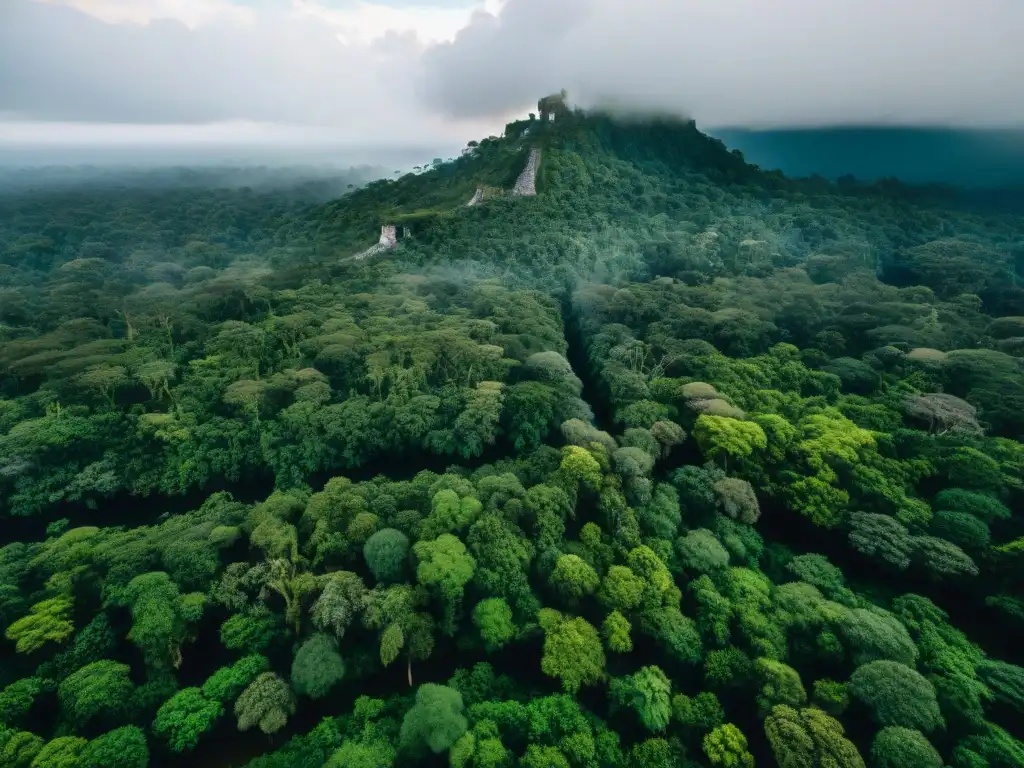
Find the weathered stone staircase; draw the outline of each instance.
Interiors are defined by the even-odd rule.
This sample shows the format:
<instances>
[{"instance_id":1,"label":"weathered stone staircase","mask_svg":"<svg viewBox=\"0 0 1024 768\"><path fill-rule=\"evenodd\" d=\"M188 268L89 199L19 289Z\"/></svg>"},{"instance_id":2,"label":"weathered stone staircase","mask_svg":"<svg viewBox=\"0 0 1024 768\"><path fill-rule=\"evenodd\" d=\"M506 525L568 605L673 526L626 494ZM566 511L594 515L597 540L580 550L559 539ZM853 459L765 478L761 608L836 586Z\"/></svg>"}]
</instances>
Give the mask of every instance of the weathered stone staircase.
<instances>
[{"instance_id":1,"label":"weathered stone staircase","mask_svg":"<svg viewBox=\"0 0 1024 768\"><path fill-rule=\"evenodd\" d=\"M361 260L394 248L398 246L397 230L395 225L383 225L381 229L381 234L378 243L366 250L352 257L353 260Z\"/></svg>"},{"instance_id":2,"label":"weathered stone staircase","mask_svg":"<svg viewBox=\"0 0 1024 768\"><path fill-rule=\"evenodd\" d=\"M535 148L530 150L529 156L525 167L518 177L511 192L512 196L537 196L536 179L540 164L540 150ZM381 235L378 243L368 249L349 258L353 260L362 260L398 247L396 225L384 225L381 229ZM483 187L478 187L470 201L466 203L466 207L472 207L482 204L485 199L485 192ZM405 236L409 234L408 228L405 228Z\"/></svg>"},{"instance_id":3,"label":"weathered stone staircase","mask_svg":"<svg viewBox=\"0 0 1024 768\"><path fill-rule=\"evenodd\" d=\"M540 151L535 148L530 150L529 157L526 166L518 178L513 189L512 194L516 196L534 196L537 194L536 189L536 178L540 163Z\"/></svg>"}]
</instances>

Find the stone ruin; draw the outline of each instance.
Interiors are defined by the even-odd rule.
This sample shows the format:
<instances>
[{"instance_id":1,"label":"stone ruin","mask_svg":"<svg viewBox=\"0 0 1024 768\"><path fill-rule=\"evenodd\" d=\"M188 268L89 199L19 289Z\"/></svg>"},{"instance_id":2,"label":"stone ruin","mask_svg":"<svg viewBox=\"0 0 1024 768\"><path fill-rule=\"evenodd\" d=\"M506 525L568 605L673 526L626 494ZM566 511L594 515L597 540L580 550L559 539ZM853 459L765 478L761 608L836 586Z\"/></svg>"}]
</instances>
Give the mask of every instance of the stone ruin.
<instances>
[{"instance_id":1,"label":"stone ruin","mask_svg":"<svg viewBox=\"0 0 1024 768\"><path fill-rule=\"evenodd\" d=\"M540 151L535 148L530 150L529 157L526 166L518 178L513 189L513 195L520 196L534 196L537 194L536 189L536 177L540 162Z\"/></svg>"},{"instance_id":2,"label":"stone ruin","mask_svg":"<svg viewBox=\"0 0 1024 768\"><path fill-rule=\"evenodd\" d=\"M568 113L569 109L567 103L568 93L563 89L559 93L550 95L543 98L538 101L538 110L542 122L547 122L554 121L557 115L559 117Z\"/></svg>"},{"instance_id":3,"label":"stone ruin","mask_svg":"<svg viewBox=\"0 0 1024 768\"><path fill-rule=\"evenodd\" d=\"M352 260L362 260L395 248L398 246L397 228L395 225L382 225L380 238L377 243L364 251L357 254L349 258ZM409 237L409 230L407 226L404 229L404 236Z\"/></svg>"},{"instance_id":4,"label":"stone ruin","mask_svg":"<svg viewBox=\"0 0 1024 768\"><path fill-rule=\"evenodd\" d=\"M520 173L510 194L514 196L533 196L537 195L536 186L536 179L540 164L540 150L531 148L524 170ZM506 194L501 190L489 189L479 186L470 200L466 203L466 207L473 207L483 204L490 196Z\"/></svg>"},{"instance_id":5,"label":"stone ruin","mask_svg":"<svg viewBox=\"0 0 1024 768\"><path fill-rule=\"evenodd\" d=\"M386 248L392 248L396 247L398 243L397 234L397 229L395 225L382 225L380 238L378 244Z\"/></svg>"}]
</instances>

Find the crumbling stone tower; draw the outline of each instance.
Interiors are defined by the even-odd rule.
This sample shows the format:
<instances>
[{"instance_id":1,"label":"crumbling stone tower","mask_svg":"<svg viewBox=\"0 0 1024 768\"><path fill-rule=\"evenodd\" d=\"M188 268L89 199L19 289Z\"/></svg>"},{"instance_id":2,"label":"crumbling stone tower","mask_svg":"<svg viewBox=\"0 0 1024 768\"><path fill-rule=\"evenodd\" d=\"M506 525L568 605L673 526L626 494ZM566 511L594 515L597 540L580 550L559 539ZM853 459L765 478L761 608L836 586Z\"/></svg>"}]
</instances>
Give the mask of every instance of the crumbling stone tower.
<instances>
[{"instance_id":1,"label":"crumbling stone tower","mask_svg":"<svg viewBox=\"0 0 1024 768\"><path fill-rule=\"evenodd\" d=\"M547 96L538 101L538 110L542 121L552 121L557 117L561 117L568 113L568 108L566 104L567 93L563 88L560 93Z\"/></svg>"},{"instance_id":2,"label":"crumbling stone tower","mask_svg":"<svg viewBox=\"0 0 1024 768\"><path fill-rule=\"evenodd\" d=\"M397 246L397 231L395 225L382 225L381 230L381 235L378 244L387 248L392 248Z\"/></svg>"}]
</instances>

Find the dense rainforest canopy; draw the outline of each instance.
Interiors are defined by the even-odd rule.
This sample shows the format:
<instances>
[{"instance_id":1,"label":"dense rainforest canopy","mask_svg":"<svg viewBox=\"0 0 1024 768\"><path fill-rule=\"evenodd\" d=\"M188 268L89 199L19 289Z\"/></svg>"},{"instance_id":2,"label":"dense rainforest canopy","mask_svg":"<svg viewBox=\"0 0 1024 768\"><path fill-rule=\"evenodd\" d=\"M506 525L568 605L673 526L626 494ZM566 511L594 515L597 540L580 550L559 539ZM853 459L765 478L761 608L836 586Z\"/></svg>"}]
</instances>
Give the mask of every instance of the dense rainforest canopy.
<instances>
[{"instance_id":1,"label":"dense rainforest canopy","mask_svg":"<svg viewBox=\"0 0 1024 768\"><path fill-rule=\"evenodd\" d=\"M302 195L183 176L173 184L9 186L0 199L0 768L141 768L149 766L552 768L751 768L1020 768L1024 756L1024 528L1024 215L944 190L789 179L751 165L685 121L624 122L562 109L554 122L534 118L399 178L363 183L325 205ZM536 196L508 196L531 148L541 150ZM401 231L398 247L358 259L387 223Z\"/></svg>"}]
</instances>

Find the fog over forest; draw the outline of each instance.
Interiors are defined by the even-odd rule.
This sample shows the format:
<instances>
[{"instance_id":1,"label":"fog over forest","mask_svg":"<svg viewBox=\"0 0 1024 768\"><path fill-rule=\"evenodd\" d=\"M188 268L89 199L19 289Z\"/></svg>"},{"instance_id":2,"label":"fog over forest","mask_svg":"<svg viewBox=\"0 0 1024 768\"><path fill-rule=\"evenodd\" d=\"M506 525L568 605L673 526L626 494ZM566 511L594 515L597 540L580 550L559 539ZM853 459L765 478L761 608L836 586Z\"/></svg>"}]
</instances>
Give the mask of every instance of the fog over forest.
<instances>
[{"instance_id":1,"label":"fog over forest","mask_svg":"<svg viewBox=\"0 0 1024 768\"><path fill-rule=\"evenodd\" d=\"M848 174L867 181L893 176L909 183L945 183L976 187L1024 186L1024 130L961 130L946 128L896 128L884 126L869 126L759 130L709 127L706 132L723 140L729 148L742 151L748 161L769 170L779 169L791 176L820 175L833 180ZM434 146L335 146L318 143L283 143L246 146L197 144L160 145L74 144L6 144L0 141L0 168L83 165L146 168L173 166L211 167L232 166L306 167L320 176L355 166L374 166L382 177L442 158L456 156L464 147L452 143Z\"/></svg>"}]
</instances>

